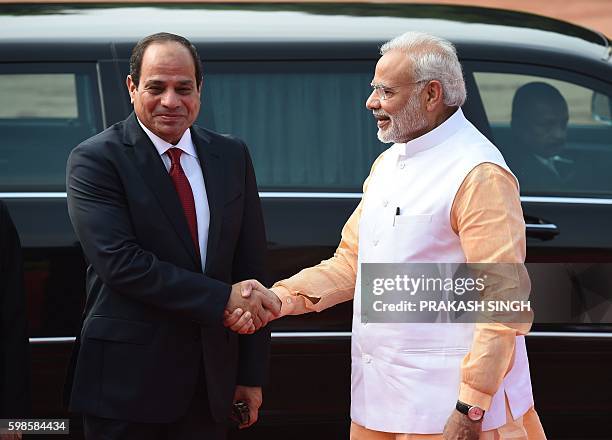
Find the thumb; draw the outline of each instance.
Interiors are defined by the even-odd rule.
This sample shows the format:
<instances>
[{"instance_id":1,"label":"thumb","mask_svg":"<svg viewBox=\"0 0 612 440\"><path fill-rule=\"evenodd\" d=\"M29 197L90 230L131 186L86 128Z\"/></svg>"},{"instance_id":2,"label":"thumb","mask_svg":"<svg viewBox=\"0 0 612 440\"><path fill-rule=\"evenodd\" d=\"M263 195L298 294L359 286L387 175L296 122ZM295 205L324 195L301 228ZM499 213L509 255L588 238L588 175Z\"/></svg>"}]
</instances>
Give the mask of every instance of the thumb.
<instances>
[{"instance_id":1,"label":"thumb","mask_svg":"<svg viewBox=\"0 0 612 440\"><path fill-rule=\"evenodd\" d=\"M241 283L241 296L244 298L248 298L251 296L252 290L257 287L256 286L254 280L248 280Z\"/></svg>"}]
</instances>

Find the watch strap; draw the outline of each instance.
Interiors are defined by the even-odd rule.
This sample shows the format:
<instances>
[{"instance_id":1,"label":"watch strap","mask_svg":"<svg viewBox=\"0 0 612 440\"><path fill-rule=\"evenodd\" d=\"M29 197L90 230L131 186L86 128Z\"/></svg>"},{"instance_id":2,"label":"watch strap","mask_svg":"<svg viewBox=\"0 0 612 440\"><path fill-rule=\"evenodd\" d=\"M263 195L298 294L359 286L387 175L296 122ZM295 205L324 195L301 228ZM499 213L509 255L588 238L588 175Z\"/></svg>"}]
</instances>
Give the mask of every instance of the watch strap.
<instances>
[{"instance_id":1,"label":"watch strap","mask_svg":"<svg viewBox=\"0 0 612 440\"><path fill-rule=\"evenodd\" d=\"M465 403L458 400L456 404L456 410L463 414L467 416L468 414L468 412L471 406Z\"/></svg>"},{"instance_id":2,"label":"watch strap","mask_svg":"<svg viewBox=\"0 0 612 440\"><path fill-rule=\"evenodd\" d=\"M478 407L469 405L465 403L458 400L456 404L456 410L465 415L471 420L477 422L481 421L483 419L485 411Z\"/></svg>"}]
</instances>

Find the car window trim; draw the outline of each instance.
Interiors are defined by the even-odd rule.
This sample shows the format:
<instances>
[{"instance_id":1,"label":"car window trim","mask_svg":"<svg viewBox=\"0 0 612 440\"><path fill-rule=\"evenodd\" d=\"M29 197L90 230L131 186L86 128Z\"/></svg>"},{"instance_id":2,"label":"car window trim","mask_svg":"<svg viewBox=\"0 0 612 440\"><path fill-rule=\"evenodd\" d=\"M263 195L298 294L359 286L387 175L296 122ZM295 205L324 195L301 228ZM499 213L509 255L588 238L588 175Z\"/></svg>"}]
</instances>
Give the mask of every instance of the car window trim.
<instances>
[{"instance_id":1,"label":"car window trim","mask_svg":"<svg viewBox=\"0 0 612 440\"><path fill-rule=\"evenodd\" d=\"M278 192L259 191L259 195L261 199L288 199L292 198L309 199L351 199L358 200L362 198L363 194L356 192ZM521 201L525 203L536 203L549 204L553 203L564 204L608 205L612 205L612 198L580 197L544 196L520 196ZM38 198L47 199L67 199L67 193L63 192L0 192L0 199L34 199Z\"/></svg>"},{"instance_id":2,"label":"car window trim","mask_svg":"<svg viewBox=\"0 0 612 440\"><path fill-rule=\"evenodd\" d=\"M272 339L337 339L351 339L351 334L350 330L345 332L271 332ZM552 331L544 332L535 331L527 334L526 338L589 338L612 339L612 332L556 332ZM67 344L75 343L76 337L31 337L29 340L30 345L44 345Z\"/></svg>"},{"instance_id":3,"label":"car window trim","mask_svg":"<svg viewBox=\"0 0 612 440\"><path fill-rule=\"evenodd\" d=\"M478 60L464 61L465 67L472 75L480 73L496 73L535 76L566 82L601 93L612 96L612 85L607 81L603 79L584 72L569 69L566 67L548 64L539 64L516 62L509 62Z\"/></svg>"}]
</instances>

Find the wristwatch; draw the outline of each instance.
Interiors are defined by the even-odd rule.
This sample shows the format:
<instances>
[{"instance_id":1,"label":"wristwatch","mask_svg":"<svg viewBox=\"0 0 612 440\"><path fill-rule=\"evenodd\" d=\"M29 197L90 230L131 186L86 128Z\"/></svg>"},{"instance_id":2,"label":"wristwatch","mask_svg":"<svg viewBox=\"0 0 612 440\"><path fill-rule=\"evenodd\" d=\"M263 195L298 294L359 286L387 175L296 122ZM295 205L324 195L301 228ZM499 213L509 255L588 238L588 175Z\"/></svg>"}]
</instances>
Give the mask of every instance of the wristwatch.
<instances>
[{"instance_id":1,"label":"wristwatch","mask_svg":"<svg viewBox=\"0 0 612 440\"><path fill-rule=\"evenodd\" d=\"M484 415L485 411L477 406L472 406L458 400L456 404L456 410L465 415L472 421L477 422L481 421Z\"/></svg>"}]
</instances>

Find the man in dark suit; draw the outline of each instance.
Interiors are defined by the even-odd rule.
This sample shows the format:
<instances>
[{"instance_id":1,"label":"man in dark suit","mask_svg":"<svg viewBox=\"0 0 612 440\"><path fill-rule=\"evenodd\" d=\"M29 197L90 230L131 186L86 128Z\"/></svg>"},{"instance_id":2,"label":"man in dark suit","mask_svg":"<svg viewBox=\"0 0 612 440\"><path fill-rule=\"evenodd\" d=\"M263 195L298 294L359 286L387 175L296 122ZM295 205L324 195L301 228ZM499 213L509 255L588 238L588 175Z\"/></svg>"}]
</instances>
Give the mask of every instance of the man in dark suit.
<instances>
[{"instance_id":1,"label":"man in dark suit","mask_svg":"<svg viewBox=\"0 0 612 440\"><path fill-rule=\"evenodd\" d=\"M569 184L574 179L576 172L574 161L565 154L565 148L569 115L567 102L558 90L550 84L543 82L531 82L520 87L515 93L513 100L511 126L513 143L509 149L507 158L511 168L516 174L523 190L527 192L545 191L550 192L560 192L576 186Z\"/></svg>"},{"instance_id":2,"label":"man in dark suit","mask_svg":"<svg viewBox=\"0 0 612 440\"><path fill-rule=\"evenodd\" d=\"M6 419L27 418L30 414L29 362L28 341L26 329L26 301L23 280L23 271L21 249L19 237L5 204L0 201L0 419ZM21 433L7 434L0 433L0 440L21 439Z\"/></svg>"},{"instance_id":3,"label":"man in dark suit","mask_svg":"<svg viewBox=\"0 0 612 440\"><path fill-rule=\"evenodd\" d=\"M248 310L248 323L257 329L281 308L277 300L260 291L253 300L241 298L240 290L257 282L240 280L264 277L265 233L254 173L247 149L242 141L191 125L199 113L202 76L198 53L187 39L163 32L142 39L133 49L127 85L135 113L76 147L69 157L67 169L68 211L88 262L86 311L74 358L70 410L83 413L86 439L224 439L232 402L244 401L250 406L250 421L242 424L243 428L256 421L269 354L270 334L265 329L245 338L225 329L222 324L224 311Z\"/></svg>"}]
</instances>

